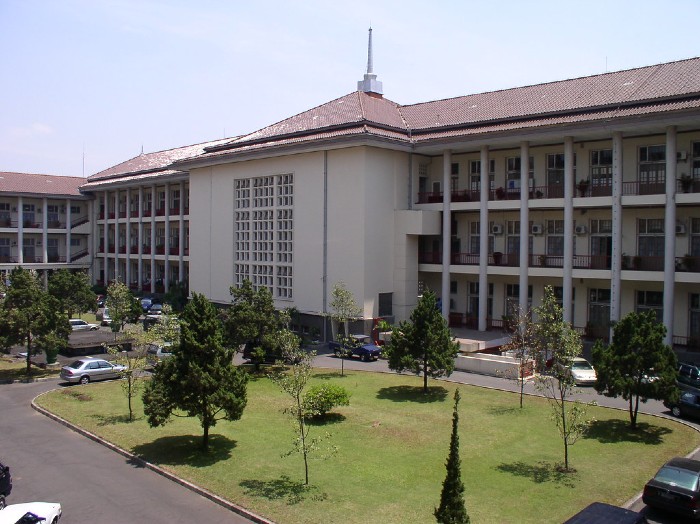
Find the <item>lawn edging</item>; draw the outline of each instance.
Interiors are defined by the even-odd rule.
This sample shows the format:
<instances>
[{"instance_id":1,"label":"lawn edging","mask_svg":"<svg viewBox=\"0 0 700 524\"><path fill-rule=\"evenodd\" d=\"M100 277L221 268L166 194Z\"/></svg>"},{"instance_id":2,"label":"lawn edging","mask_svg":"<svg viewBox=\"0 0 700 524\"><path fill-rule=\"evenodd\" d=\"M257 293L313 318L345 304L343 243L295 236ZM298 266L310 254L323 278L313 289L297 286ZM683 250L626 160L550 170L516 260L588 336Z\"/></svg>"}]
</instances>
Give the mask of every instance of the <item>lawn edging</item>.
<instances>
[{"instance_id":1,"label":"lawn edging","mask_svg":"<svg viewBox=\"0 0 700 524\"><path fill-rule=\"evenodd\" d=\"M36 399L59 388L45 392L32 399L31 406L34 410L72 430L77 433L90 439L127 458L140 466L150 470L218 504L223 507L248 519L257 524L275 524L275 522L258 515L203 488L183 479L168 471L143 459L136 455L72 423L36 404Z\"/></svg>"}]
</instances>

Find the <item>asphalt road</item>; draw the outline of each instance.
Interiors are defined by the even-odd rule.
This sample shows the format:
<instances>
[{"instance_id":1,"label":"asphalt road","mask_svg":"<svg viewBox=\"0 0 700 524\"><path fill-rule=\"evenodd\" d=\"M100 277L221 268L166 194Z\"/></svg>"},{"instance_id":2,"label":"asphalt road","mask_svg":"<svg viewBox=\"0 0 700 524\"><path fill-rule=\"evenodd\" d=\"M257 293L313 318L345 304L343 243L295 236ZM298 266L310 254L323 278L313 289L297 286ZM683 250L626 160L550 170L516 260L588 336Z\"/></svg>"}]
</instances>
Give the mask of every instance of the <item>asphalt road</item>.
<instances>
[{"instance_id":1,"label":"asphalt road","mask_svg":"<svg viewBox=\"0 0 700 524\"><path fill-rule=\"evenodd\" d=\"M35 501L59 501L63 508L62 524L97 522L105 524L162 523L249 523L250 521L152 471L131 463L128 459L42 415L30 407L31 399L43 392L59 387L57 379L26 384L0 384L0 403L2 410L0 421L0 461L10 466L13 480L13 489L7 504Z\"/></svg>"}]
</instances>

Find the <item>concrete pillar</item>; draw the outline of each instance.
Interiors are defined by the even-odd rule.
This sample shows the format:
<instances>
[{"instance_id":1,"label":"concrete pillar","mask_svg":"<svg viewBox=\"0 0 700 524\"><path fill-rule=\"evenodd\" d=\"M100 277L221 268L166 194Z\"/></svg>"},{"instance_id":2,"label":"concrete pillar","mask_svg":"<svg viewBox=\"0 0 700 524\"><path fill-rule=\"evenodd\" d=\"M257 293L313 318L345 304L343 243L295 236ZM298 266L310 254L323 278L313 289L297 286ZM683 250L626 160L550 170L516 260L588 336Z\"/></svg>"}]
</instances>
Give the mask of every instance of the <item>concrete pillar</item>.
<instances>
[{"instance_id":1,"label":"concrete pillar","mask_svg":"<svg viewBox=\"0 0 700 524\"><path fill-rule=\"evenodd\" d=\"M139 186L138 191L138 246L137 244L138 252L138 260L137 264L138 278L138 290L143 292L143 244L144 240L143 225L143 203L144 199L143 186Z\"/></svg>"},{"instance_id":2,"label":"concrete pillar","mask_svg":"<svg viewBox=\"0 0 700 524\"><path fill-rule=\"evenodd\" d=\"M103 232L103 246L104 244L103 259L104 282L105 288L109 283L109 261L108 257L109 243L109 233L108 235L109 225L108 221L109 213L109 193L106 189L103 194L104 200Z\"/></svg>"},{"instance_id":3,"label":"concrete pillar","mask_svg":"<svg viewBox=\"0 0 700 524\"><path fill-rule=\"evenodd\" d=\"M115 249L114 256L114 276L115 280L123 281L120 277L119 266L119 190L117 189L114 196L114 240L115 244L114 245Z\"/></svg>"},{"instance_id":4,"label":"concrete pillar","mask_svg":"<svg viewBox=\"0 0 700 524\"><path fill-rule=\"evenodd\" d=\"M131 188L126 188L126 219L125 226L126 230L125 241L125 250L126 254L125 259L125 282L127 286L131 286L132 279L131 276Z\"/></svg>"},{"instance_id":5,"label":"concrete pillar","mask_svg":"<svg viewBox=\"0 0 700 524\"><path fill-rule=\"evenodd\" d=\"M156 218L157 196L156 186L155 184L151 186L151 201L152 205L151 210L151 244L150 265L151 269L150 288L150 293L155 293L156 267L155 252L156 254Z\"/></svg>"},{"instance_id":6,"label":"concrete pillar","mask_svg":"<svg viewBox=\"0 0 700 524\"><path fill-rule=\"evenodd\" d=\"M520 214L520 255L519 260L520 264L519 279L519 303L520 311L524 313L528 308L528 284L529 250L529 153L529 142L522 142L520 148L521 177L520 182L521 205Z\"/></svg>"},{"instance_id":7,"label":"concrete pillar","mask_svg":"<svg viewBox=\"0 0 700 524\"><path fill-rule=\"evenodd\" d=\"M20 265L24 263L23 250L24 217L23 214L24 213L23 206L23 197L19 196L17 202L18 218L17 225L18 223L17 244L17 260Z\"/></svg>"},{"instance_id":8,"label":"concrete pillar","mask_svg":"<svg viewBox=\"0 0 700 524\"><path fill-rule=\"evenodd\" d=\"M569 323L573 323L573 283L572 278L574 246L574 228L573 203L575 179L574 170L574 144L573 137L564 137L564 236L563 283L563 320Z\"/></svg>"},{"instance_id":9,"label":"concrete pillar","mask_svg":"<svg viewBox=\"0 0 700 524\"><path fill-rule=\"evenodd\" d=\"M72 203L70 199L66 199L65 203L66 211L66 237L65 242L66 262L69 263L71 262L72 253L71 246L71 234L72 222L71 203Z\"/></svg>"},{"instance_id":10,"label":"concrete pillar","mask_svg":"<svg viewBox=\"0 0 700 524\"><path fill-rule=\"evenodd\" d=\"M675 290L675 264L676 236L675 232L676 222L676 199L677 159L676 155L677 147L677 131L675 126L669 126L666 131L666 191L665 214L665 236L664 271L663 316L663 322L667 329L665 344L673 346L674 316Z\"/></svg>"},{"instance_id":11,"label":"concrete pillar","mask_svg":"<svg viewBox=\"0 0 700 524\"><path fill-rule=\"evenodd\" d=\"M613 324L621 319L621 282L622 260L622 231L623 221L622 204L623 172L623 140L621 132L614 132L612 138L612 238L611 272L610 333L610 340L612 340Z\"/></svg>"},{"instance_id":12,"label":"concrete pillar","mask_svg":"<svg viewBox=\"0 0 700 524\"><path fill-rule=\"evenodd\" d=\"M163 277L164 283L164 290L167 294L169 290L170 272L170 207L171 203L170 198L170 184L166 182L165 187L165 231L164 246L165 262L164 266L165 270Z\"/></svg>"},{"instance_id":13,"label":"concrete pillar","mask_svg":"<svg viewBox=\"0 0 700 524\"><path fill-rule=\"evenodd\" d=\"M42 239L41 260L44 264L48 263L48 251L47 247L48 233L47 228L48 230L48 200L45 196L42 200Z\"/></svg>"},{"instance_id":14,"label":"concrete pillar","mask_svg":"<svg viewBox=\"0 0 700 524\"><path fill-rule=\"evenodd\" d=\"M451 240L451 186L450 182L451 178L451 151L448 150L443 152L443 204L442 237L443 252L442 255L442 279L441 284L442 308L442 315L447 319L449 315L450 283Z\"/></svg>"},{"instance_id":15,"label":"concrete pillar","mask_svg":"<svg viewBox=\"0 0 700 524\"><path fill-rule=\"evenodd\" d=\"M489 254L488 250L489 228L489 224L488 203L490 191L489 182L489 156L488 146L482 146L480 150L480 224L479 285L479 304L478 327L478 331L486 331L487 327L488 301L488 268Z\"/></svg>"},{"instance_id":16,"label":"concrete pillar","mask_svg":"<svg viewBox=\"0 0 700 524\"><path fill-rule=\"evenodd\" d=\"M184 282L184 260L185 238L184 230L185 228L184 222L185 192L185 184L182 180L179 187L180 195L179 224L178 223L179 229L178 233L179 235L178 242L179 246L178 271L178 282L182 285Z\"/></svg>"}]
</instances>

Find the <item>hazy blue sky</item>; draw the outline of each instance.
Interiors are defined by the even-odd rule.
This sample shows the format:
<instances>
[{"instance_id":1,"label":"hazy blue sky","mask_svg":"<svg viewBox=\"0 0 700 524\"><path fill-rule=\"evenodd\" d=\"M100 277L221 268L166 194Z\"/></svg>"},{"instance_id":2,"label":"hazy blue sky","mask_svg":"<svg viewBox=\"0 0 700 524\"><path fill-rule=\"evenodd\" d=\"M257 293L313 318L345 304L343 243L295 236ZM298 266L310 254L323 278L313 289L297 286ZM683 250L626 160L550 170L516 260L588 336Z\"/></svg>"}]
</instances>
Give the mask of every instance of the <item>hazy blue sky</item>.
<instances>
[{"instance_id":1,"label":"hazy blue sky","mask_svg":"<svg viewBox=\"0 0 700 524\"><path fill-rule=\"evenodd\" d=\"M366 68L367 28L373 25L374 69L384 86L385 98L404 104L565 79L700 56L700 0L472 1L355 0L351 1L81 0L0 0L0 170L82 176L84 150L86 176L139 154L142 147L149 152L247 133L354 91Z\"/></svg>"}]
</instances>

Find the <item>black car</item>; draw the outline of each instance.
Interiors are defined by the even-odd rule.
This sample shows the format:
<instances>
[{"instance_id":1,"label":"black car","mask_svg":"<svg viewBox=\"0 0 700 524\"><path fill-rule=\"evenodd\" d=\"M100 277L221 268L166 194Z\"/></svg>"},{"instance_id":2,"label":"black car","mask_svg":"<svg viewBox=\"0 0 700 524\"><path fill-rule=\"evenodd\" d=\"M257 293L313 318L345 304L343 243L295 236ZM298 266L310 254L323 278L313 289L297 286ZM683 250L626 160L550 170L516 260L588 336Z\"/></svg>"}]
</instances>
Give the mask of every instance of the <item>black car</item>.
<instances>
[{"instance_id":1,"label":"black car","mask_svg":"<svg viewBox=\"0 0 700 524\"><path fill-rule=\"evenodd\" d=\"M645 486L642 499L647 506L664 510L678 514L690 519L700 519L700 461L677 457L667 462Z\"/></svg>"},{"instance_id":2,"label":"black car","mask_svg":"<svg viewBox=\"0 0 700 524\"><path fill-rule=\"evenodd\" d=\"M10 473L10 468L0 463L0 510L6 506L6 497L10 495L12 488L12 481Z\"/></svg>"},{"instance_id":3,"label":"black car","mask_svg":"<svg viewBox=\"0 0 700 524\"><path fill-rule=\"evenodd\" d=\"M700 392L700 367L693 363L680 363L677 375L677 384L680 389L687 391L694 391L696 390Z\"/></svg>"},{"instance_id":4,"label":"black car","mask_svg":"<svg viewBox=\"0 0 700 524\"><path fill-rule=\"evenodd\" d=\"M670 408L673 415L677 417L700 419L700 393L688 391L682 393L681 397L677 403L671 404L665 403L666 407Z\"/></svg>"}]
</instances>

